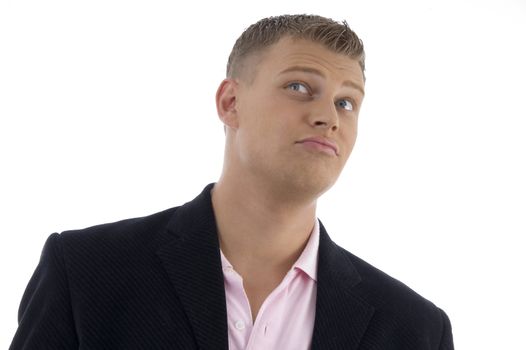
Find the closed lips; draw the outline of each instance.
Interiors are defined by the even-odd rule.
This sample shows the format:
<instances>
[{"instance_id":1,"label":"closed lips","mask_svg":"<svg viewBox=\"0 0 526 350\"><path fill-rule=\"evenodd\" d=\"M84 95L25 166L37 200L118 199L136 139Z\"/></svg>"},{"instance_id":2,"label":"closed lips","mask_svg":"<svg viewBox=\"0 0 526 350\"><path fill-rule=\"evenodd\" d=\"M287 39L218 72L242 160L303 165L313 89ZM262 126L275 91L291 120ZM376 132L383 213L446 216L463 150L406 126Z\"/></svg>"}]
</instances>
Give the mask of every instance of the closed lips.
<instances>
[{"instance_id":1,"label":"closed lips","mask_svg":"<svg viewBox=\"0 0 526 350\"><path fill-rule=\"evenodd\" d=\"M330 140L320 137L310 137L299 141L299 143L312 142L317 143L330 148L334 151L337 156L339 153L338 147L336 143Z\"/></svg>"}]
</instances>

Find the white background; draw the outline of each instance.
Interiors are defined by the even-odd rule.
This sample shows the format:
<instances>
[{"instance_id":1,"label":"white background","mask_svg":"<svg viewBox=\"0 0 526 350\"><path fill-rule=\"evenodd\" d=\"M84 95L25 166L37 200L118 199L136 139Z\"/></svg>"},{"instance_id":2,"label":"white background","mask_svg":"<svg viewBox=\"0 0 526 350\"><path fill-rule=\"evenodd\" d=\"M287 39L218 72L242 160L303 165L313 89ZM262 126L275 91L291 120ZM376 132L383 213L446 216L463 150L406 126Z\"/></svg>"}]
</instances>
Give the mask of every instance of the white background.
<instances>
[{"instance_id":1,"label":"white background","mask_svg":"<svg viewBox=\"0 0 526 350\"><path fill-rule=\"evenodd\" d=\"M0 306L0 348L7 348L15 331L18 304L49 234L152 213L181 204L197 196L204 185L217 180L221 169L224 134L215 110L214 93L224 74L227 56L237 36L250 24L265 16L289 13L314 13L349 22L366 44L367 85L357 145L337 185L320 200L318 213L335 242L400 280L445 310L451 318L457 349L526 349L525 248L522 238L526 233L526 67L526 0L464 1L261 1L218 1L214 3L162 1L30 1L0 0L0 274L2 280Z\"/></svg>"}]
</instances>

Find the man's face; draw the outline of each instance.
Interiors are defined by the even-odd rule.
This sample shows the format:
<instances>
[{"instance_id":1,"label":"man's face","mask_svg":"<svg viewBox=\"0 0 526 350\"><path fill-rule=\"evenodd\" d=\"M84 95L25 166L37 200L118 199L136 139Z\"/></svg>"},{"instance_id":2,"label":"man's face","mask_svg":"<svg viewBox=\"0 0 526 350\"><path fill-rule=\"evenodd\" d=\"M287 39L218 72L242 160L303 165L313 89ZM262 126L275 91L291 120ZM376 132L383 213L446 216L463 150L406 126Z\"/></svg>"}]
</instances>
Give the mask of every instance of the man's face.
<instances>
[{"instance_id":1,"label":"man's face","mask_svg":"<svg viewBox=\"0 0 526 350\"><path fill-rule=\"evenodd\" d=\"M346 56L332 52L320 44L305 40L296 40L286 37L263 52L256 65L252 77L238 80L238 88L235 102L238 124L233 135L234 152L241 168L260 181L269 182L275 188L288 191L301 191L316 198L332 186L341 172L353 148L356 139L358 115L363 97L364 82L362 72L358 62ZM248 64L254 61L248 58Z\"/></svg>"}]
</instances>

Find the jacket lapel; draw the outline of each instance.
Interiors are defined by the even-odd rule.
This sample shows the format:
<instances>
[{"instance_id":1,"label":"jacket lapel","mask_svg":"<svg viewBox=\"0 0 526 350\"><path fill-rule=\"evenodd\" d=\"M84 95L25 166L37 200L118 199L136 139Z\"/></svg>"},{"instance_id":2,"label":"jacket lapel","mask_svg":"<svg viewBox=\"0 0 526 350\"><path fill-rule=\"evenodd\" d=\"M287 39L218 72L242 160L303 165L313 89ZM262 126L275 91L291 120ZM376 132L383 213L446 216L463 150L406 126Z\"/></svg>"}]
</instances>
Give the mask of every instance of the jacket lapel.
<instances>
[{"instance_id":1,"label":"jacket lapel","mask_svg":"<svg viewBox=\"0 0 526 350\"><path fill-rule=\"evenodd\" d=\"M228 349L228 339L227 316L223 277L216 224L210 194L213 184L210 184L192 201L178 208L168 224L169 242L165 244L157 252L182 303L193 329L199 349ZM331 240L322 224L320 222L320 236L317 287L316 312L312 344L312 349L333 349L344 348L350 350L357 349L363 335L374 312L374 308L362 299L353 289L361 280L360 275L355 269L346 252Z\"/></svg>"},{"instance_id":2,"label":"jacket lapel","mask_svg":"<svg viewBox=\"0 0 526 350\"><path fill-rule=\"evenodd\" d=\"M312 344L312 349L345 349L350 350L357 349L363 335L374 312L374 308L359 297L357 293L353 291L353 287L360 283L361 279L359 274L355 269L346 252L331 240L322 224L320 222L320 236L318 270L316 310L315 321Z\"/></svg>"},{"instance_id":3,"label":"jacket lapel","mask_svg":"<svg viewBox=\"0 0 526 350\"><path fill-rule=\"evenodd\" d=\"M173 284L182 303L192 327L199 349L228 349L228 337L227 318L223 275L221 264L216 224L211 202L210 191L214 184L209 184L198 197L177 209L168 226L168 231L174 237L158 251L158 255Z\"/></svg>"}]
</instances>

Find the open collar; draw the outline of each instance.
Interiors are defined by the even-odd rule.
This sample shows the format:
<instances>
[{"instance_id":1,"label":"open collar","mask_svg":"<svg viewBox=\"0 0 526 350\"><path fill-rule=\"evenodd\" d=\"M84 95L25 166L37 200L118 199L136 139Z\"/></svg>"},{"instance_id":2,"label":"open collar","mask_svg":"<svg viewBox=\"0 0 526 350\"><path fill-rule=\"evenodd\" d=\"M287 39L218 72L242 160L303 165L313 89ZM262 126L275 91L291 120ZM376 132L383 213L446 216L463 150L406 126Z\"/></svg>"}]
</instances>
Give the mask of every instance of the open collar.
<instances>
[{"instance_id":1,"label":"open collar","mask_svg":"<svg viewBox=\"0 0 526 350\"><path fill-rule=\"evenodd\" d=\"M157 252L183 306L194 333L199 349L228 349L227 315L223 276L216 222L212 206L210 192L215 184L209 184L195 199L178 208L168 223L166 233L168 243L164 244ZM374 312L374 308L362 299L352 288L362 281L347 253L331 240L321 222L319 228L319 237L316 312L312 345L312 349L331 349L336 348L357 349L360 341Z\"/></svg>"}]
</instances>

